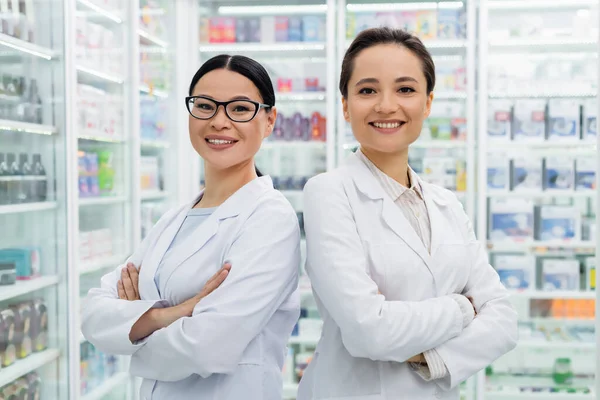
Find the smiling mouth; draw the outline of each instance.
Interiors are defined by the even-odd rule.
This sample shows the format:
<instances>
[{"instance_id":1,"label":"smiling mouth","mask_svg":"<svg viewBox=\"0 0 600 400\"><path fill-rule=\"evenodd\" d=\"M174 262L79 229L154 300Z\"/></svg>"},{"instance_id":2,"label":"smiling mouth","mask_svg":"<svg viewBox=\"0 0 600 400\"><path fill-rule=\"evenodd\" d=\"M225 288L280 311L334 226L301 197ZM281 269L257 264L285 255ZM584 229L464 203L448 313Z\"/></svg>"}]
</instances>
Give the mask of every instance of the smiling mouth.
<instances>
[{"instance_id":1,"label":"smiling mouth","mask_svg":"<svg viewBox=\"0 0 600 400\"><path fill-rule=\"evenodd\" d=\"M399 128L405 124L405 122L392 122L388 123L376 122L370 122L369 125L382 129L394 129Z\"/></svg>"},{"instance_id":2,"label":"smiling mouth","mask_svg":"<svg viewBox=\"0 0 600 400\"><path fill-rule=\"evenodd\" d=\"M237 143L237 140L231 140L213 139L205 139L206 141L207 142L214 145L221 145L232 144Z\"/></svg>"}]
</instances>

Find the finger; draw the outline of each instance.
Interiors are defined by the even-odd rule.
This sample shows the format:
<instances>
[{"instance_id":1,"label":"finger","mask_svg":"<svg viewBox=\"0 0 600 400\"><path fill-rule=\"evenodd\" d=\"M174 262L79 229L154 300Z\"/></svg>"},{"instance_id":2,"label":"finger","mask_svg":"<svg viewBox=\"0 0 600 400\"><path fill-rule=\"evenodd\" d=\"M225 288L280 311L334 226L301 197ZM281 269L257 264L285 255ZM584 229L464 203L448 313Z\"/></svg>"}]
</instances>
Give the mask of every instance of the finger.
<instances>
[{"instance_id":1,"label":"finger","mask_svg":"<svg viewBox=\"0 0 600 400\"><path fill-rule=\"evenodd\" d=\"M136 299L139 299L139 275L137 269L133 265L129 267L128 266L128 270L136 296Z\"/></svg>"},{"instance_id":2,"label":"finger","mask_svg":"<svg viewBox=\"0 0 600 400\"><path fill-rule=\"evenodd\" d=\"M122 278L123 284L125 291L128 300L135 300L135 296L136 297L132 282L128 272L127 268L122 269Z\"/></svg>"},{"instance_id":3,"label":"finger","mask_svg":"<svg viewBox=\"0 0 600 400\"><path fill-rule=\"evenodd\" d=\"M204 292L202 297L204 297L211 293L222 284L227 277L229 273L229 270L224 269L220 271L212 282L206 284L203 290L203 292Z\"/></svg>"},{"instance_id":4,"label":"finger","mask_svg":"<svg viewBox=\"0 0 600 400\"><path fill-rule=\"evenodd\" d=\"M123 284L121 280L119 280L117 286L118 291L118 295L120 299L127 300L127 298Z\"/></svg>"},{"instance_id":5,"label":"finger","mask_svg":"<svg viewBox=\"0 0 600 400\"><path fill-rule=\"evenodd\" d=\"M223 264L222 268L217 271L206 283L205 286L209 284L213 283L214 280L218 278L220 274L224 271L228 271L229 272L231 268L231 264L227 262L224 264Z\"/></svg>"}]
</instances>

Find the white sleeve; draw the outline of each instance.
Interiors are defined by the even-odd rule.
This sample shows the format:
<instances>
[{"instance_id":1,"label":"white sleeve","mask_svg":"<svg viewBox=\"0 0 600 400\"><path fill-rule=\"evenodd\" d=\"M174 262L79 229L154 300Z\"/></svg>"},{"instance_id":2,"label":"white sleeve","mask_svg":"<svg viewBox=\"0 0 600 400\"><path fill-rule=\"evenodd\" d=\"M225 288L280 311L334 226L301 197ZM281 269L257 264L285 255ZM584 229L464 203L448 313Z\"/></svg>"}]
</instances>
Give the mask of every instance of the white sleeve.
<instances>
[{"instance_id":1,"label":"white sleeve","mask_svg":"<svg viewBox=\"0 0 600 400\"><path fill-rule=\"evenodd\" d=\"M481 243L476 239L472 226L459 201L454 199L454 207L458 222L464 230L469 242L470 259L472 263L469 278L463 294L472 297L478 311L477 315L461 334L436 347L436 352L443 360L450 373L443 379L436 381L442 389L450 390L515 347L518 339L517 316L509 301L508 292L501 283L498 274L489 263L486 251Z\"/></svg>"},{"instance_id":2,"label":"white sleeve","mask_svg":"<svg viewBox=\"0 0 600 400\"><path fill-rule=\"evenodd\" d=\"M135 301L121 300L118 295L117 284L121 276L121 270L130 262L139 267L150 245L164 229L164 226L177 210L172 210L163 216L140 245L133 255L124 264L119 266L113 271L102 277L100 287L91 289L82 305L81 329L84 336L87 340L99 349L109 354L130 355L142 346L143 340L134 344L130 341L129 336L132 327L138 319L150 309L156 307L162 307L163 303L159 301L141 300Z\"/></svg>"},{"instance_id":3,"label":"white sleeve","mask_svg":"<svg viewBox=\"0 0 600 400\"><path fill-rule=\"evenodd\" d=\"M446 296L419 301L386 301L384 296L378 294L377 284L367 275L367 262L350 205L341 182L327 173L311 179L305 187L304 216L307 244L307 272L310 277L313 289L328 312L340 328L343 344L352 356L384 361L404 362L410 358L454 338L462 332L464 317L458 304L451 296Z\"/></svg>"},{"instance_id":4,"label":"white sleeve","mask_svg":"<svg viewBox=\"0 0 600 400\"><path fill-rule=\"evenodd\" d=\"M193 312L193 316L180 319L169 326L150 335L144 345L132 356L130 370L133 375L144 378L165 381L178 381L196 373L205 378L213 374L229 374L236 369L249 343L258 336L285 301L299 315L300 307L298 295L291 297L297 291L300 260L300 234L297 217L287 202L285 207L269 204L255 212L246 222L241 233L225 256L232 264L230 273L222 285L198 303Z\"/></svg>"}]
</instances>

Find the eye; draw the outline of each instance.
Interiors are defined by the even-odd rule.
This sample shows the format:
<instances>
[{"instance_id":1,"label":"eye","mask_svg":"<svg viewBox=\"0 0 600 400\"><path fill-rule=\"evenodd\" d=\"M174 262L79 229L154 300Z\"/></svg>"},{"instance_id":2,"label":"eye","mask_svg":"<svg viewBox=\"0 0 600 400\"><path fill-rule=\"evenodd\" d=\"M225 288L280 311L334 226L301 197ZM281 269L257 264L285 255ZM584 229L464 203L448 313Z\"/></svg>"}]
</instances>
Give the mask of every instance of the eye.
<instances>
[{"instance_id":1,"label":"eye","mask_svg":"<svg viewBox=\"0 0 600 400\"><path fill-rule=\"evenodd\" d=\"M248 112L249 110L250 109L246 106L240 105L236 105L233 110L233 112Z\"/></svg>"},{"instance_id":2,"label":"eye","mask_svg":"<svg viewBox=\"0 0 600 400\"><path fill-rule=\"evenodd\" d=\"M363 88L359 90L359 94L374 94L375 92L375 90L371 88Z\"/></svg>"},{"instance_id":3,"label":"eye","mask_svg":"<svg viewBox=\"0 0 600 400\"><path fill-rule=\"evenodd\" d=\"M409 87L403 87L399 89L399 92L404 93L412 93L416 91L413 88Z\"/></svg>"},{"instance_id":4,"label":"eye","mask_svg":"<svg viewBox=\"0 0 600 400\"><path fill-rule=\"evenodd\" d=\"M198 108L202 110L213 110L214 108L211 104L207 103L198 103L200 104L196 104L196 108Z\"/></svg>"}]
</instances>

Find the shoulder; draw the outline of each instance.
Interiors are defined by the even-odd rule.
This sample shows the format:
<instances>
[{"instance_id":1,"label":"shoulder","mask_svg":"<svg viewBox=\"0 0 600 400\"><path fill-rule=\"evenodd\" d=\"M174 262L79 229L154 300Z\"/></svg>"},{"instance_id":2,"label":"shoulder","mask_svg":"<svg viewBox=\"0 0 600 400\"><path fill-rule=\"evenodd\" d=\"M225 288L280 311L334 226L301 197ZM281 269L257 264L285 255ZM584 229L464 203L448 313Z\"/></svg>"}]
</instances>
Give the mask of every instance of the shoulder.
<instances>
[{"instance_id":1,"label":"shoulder","mask_svg":"<svg viewBox=\"0 0 600 400\"><path fill-rule=\"evenodd\" d=\"M343 164L342 166L327 172L319 174L309 179L304 188L304 193L309 195L315 193L334 193L343 191L346 184L352 181L351 167Z\"/></svg>"},{"instance_id":2,"label":"shoulder","mask_svg":"<svg viewBox=\"0 0 600 400\"><path fill-rule=\"evenodd\" d=\"M267 224L282 221L294 221L297 223L298 220L296 212L288 200L279 190L273 189L269 189L259 198L251 214L251 219L258 219Z\"/></svg>"}]
</instances>

